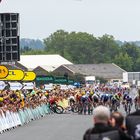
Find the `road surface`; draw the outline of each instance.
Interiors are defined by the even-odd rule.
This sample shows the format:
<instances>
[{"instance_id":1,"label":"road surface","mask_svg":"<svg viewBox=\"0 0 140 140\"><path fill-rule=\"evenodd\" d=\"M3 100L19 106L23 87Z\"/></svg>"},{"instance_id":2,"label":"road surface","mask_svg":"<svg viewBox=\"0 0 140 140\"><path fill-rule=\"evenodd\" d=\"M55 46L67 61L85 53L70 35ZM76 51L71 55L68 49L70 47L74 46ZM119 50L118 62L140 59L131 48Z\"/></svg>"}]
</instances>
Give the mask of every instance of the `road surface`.
<instances>
[{"instance_id":1,"label":"road surface","mask_svg":"<svg viewBox=\"0 0 140 140\"><path fill-rule=\"evenodd\" d=\"M62 114L60 115L54 114L52 115L48 115L45 117L38 120L33 121L24 126L17 128L8 132L6 132L0 135L0 139L3 140L9 140L7 139L14 140L82 140L83 135L87 128L92 127L92 115L83 115L73 114L75 115L69 114Z\"/></svg>"}]
</instances>

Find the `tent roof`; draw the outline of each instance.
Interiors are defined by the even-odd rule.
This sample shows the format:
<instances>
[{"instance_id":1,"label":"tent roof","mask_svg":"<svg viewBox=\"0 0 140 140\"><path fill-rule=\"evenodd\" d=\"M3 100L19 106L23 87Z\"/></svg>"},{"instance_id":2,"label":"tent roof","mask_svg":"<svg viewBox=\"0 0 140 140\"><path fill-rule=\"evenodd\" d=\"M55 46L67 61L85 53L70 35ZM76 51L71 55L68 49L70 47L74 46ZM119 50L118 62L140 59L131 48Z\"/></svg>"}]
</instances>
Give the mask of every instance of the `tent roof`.
<instances>
[{"instance_id":1,"label":"tent roof","mask_svg":"<svg viewBox=\"0 0 140 140\"><path fill-rule=\"evenodd\" d=\"M59 55L55 54L51 55L21 55L19 63L20 63L29 69L33 69L37 67L38 66L44 66L42 67L46 66L45 67L49 66L56 67L56 66L58 67L64 64L72 64L71 62Z\"/></svg>"}]
</instances>

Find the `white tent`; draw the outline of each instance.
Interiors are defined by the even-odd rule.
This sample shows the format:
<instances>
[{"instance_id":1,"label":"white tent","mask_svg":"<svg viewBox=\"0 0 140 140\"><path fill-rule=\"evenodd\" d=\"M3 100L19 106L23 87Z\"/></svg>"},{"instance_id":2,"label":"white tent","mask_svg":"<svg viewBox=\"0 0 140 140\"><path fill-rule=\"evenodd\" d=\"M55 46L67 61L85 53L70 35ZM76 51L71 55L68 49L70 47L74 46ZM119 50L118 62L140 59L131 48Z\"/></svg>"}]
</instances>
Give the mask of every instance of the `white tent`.
<instances>
[{"instance_id":1,"label":"white tent","mask_svg":"<svg viewBox=\"0 0 140 140\"><path fill-rule=\"evenodd\" d=\"M59 55L55 54L53 55L21 55L20 58L19 64L20 63L29 69L33 69L37 67L38 66L45 68L43 67L45 67L47 71L47 67L48 69L48 71L52 71L58 67L64 64L72 64L71 62Z\"/></svg>"}]
</instances>

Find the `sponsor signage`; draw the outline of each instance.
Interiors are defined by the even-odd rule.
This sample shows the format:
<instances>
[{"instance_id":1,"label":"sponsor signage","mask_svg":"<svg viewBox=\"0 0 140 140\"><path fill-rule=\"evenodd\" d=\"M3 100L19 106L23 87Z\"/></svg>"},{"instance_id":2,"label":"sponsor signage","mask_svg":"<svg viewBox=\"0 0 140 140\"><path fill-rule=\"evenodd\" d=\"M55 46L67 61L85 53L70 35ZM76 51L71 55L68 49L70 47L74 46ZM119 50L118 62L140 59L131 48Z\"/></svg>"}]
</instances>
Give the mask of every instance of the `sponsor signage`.
<instances>
[{"instance_id":1,"label":"sponsor signage","mask_svg":"<svg viewBox=\"0 0 140 140\"><path fill-rule=\"evenodd\" d=\"M68 85L73 85L74 84L74 80L70 79L68 79Z\"/></svg>"},{"instance_id":2,"label":"sponsor signage","mask_svg":"<svg viewBox=\"0 0 140 140\"><path fill-rule=\"evenodd\" d=\"M23 86L22 85L21 83L17 82L8 82L10 87L10 90L15 90L13 91L17 90L21 90Z\"/></svg>"},{"instance_id":3,"label":"sponsor signage","mask_svg":"<svg viewBox=\"0 0 140 140\"><path fill-rule=\"evenodd\" d=\"M38 86L46 84L53 83L54 81L54 77L49 75L50 76L37 76L35 82L36 80L36 86Z\"/></svg>"},{"instance_id":4,"label":"sponsor signage","mask_svg":"<svg viewBox=\"0 0 140 140\"><path fill-rule=\"evenodd\" d=\"M0 65L0 79L2 79L6 77L7 77L8 73L8 71L7 67Z\"/></svg>"},{"instance_id":5,"label":"sponsor signage","mask_svg":"<svg viewBox=\"0 0 140 140\"><path fill-rule=\"evenodd\" d=\"M67 80L65 77L55 77L54 79L54 83L57 84L67 84L68 81Z\"/></svg>"},{"instance_id":6,"label":"sponsor signage","mask_svg":"<svg viewBox=\"0 0 140 140\"><path fill-rule=\"evenodd\" d=\"M23 83L23 89L28 89L26 90L34 89L35 86L34 83L30 82L25 82L27 83Z\"/></svg>"},{"instance_id":7,"label":"sponsor signage","mask_svg":"<svg viewBox=\"0 0 140 140\"><path fill-rule=\"evenodd\" d=\"M49 82L53 82L54 80L53 76L45 76L41 77L36 77L36 81L42 81Z\"/></svg>"},{"instance_id":8,"label":"sponsor signage","mask_svg":"<svg viewBox=\"0 0 140 140\"><path fill-rule=\"evenodd\" d=\"M0 80L5 81L19 81L23 79L24 77L24 72L21 70L9 70L8 76L6 78L0 79Z\"/></svg>"},{"instance_id":9,"label":"sponsor signage","mask_svg":"<svg viewBox=\"0 0 140 140\"><path fill-rule=\"evenodd\" d=\"M45 90L52 90L53 88L53 84L45 84L44 86Z\"/></svg>"},{"instance_id":10,"label":"sponsor signage","mask_svg":"<svg viewBox=\"0 0 140 140\"><path fill-rule=\"evenodd\" d=\"M3 90L6 86L5 82L1 81L0 82L0 90Z\"/></svg>"},{"instance_id":11,"label":"sponsor signage","mask_svg":"<svg viewBox=\"0 0 140 140\"><path fill-rule=\"evenodd\" d=\"M74 80L72 79L68 79L65 77L58 77L48 76L44 76L40 77L42 76L37 76L36 79L37 85L39 83L44 84L42 83L47 84L48 83L61 84L66 84L73 85L74 84Z\"/></svg>"},{"instance_id":12,"label":"sponsor signage","mask_svg":"<svg viewBox=\"0 0 140 140\"><path fill-rule=\"evenodd\" d=\"M31 81L35 80L36 76L36 74L32 71L28 71L23 73L25 74L25 75L22 81Z\"/></svg>"}]
</instances>

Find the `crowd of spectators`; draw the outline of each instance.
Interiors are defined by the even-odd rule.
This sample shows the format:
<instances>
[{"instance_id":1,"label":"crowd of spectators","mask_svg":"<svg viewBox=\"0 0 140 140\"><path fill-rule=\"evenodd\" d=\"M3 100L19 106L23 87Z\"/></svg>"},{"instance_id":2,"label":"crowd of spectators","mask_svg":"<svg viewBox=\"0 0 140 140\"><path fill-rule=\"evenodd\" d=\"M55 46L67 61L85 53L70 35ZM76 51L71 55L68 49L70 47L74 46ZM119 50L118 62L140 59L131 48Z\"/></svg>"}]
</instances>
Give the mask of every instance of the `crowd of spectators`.
<instances>
[{"instance_id":1,"label":"crowd of spectators","mask_svg":"<svg viewBox=\"0 0 140 140\"><path fill-rule=\"evenodd\" d=\"M109 109L107 107L103 106L99 106L95 108L93 112L93 121L94 125L93 128L88 129L85 133L83 137L83 140L120 140L140 140L140 110L138 110L133 113L129 114L126 118L119 112L115 112L111 113ZM124 122L125 120L125 124Z\"/></svg>"}]
</instances>

